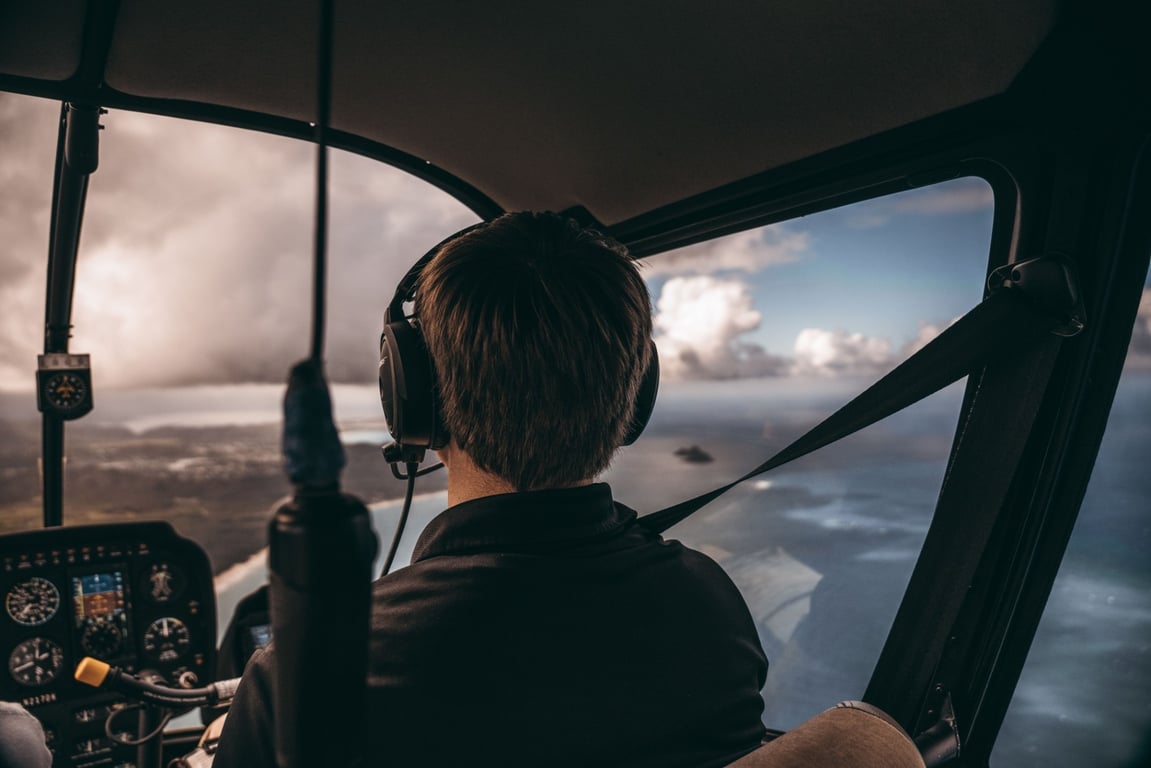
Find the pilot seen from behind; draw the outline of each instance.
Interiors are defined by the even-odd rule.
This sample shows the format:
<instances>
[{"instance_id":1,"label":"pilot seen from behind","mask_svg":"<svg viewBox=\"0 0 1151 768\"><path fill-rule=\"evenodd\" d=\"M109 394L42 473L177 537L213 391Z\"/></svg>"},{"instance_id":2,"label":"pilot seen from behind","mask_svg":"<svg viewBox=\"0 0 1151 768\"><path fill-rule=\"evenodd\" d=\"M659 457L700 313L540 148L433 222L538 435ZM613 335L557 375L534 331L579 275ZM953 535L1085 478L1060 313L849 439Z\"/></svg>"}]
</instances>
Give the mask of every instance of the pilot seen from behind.
<instances>
[{"instance_id":1,"label":"pilot seen from behind","mask_svg":"<svg viewBox=\"0 0 1151 768\"><path fill-rule=\"evenodd\" d=\"M629 432L639 389L654 355L650 295L623 245L555 214L513 213L474 228L444 243L420 274L414 297L416 324L433 362L446 444L437 451L448 471L448 506L421 532L410 565L383 576L374 584L369 664L367 766L722 766L757 747L763 736L761 691L768 665L746 604L726 574L709 557L637 526L635 512L613 501L610 486L596 482ZM271 684L275 660L274 646L252 658L225 725L215 768L275 766Z\"/></svg>"}]
</instances>

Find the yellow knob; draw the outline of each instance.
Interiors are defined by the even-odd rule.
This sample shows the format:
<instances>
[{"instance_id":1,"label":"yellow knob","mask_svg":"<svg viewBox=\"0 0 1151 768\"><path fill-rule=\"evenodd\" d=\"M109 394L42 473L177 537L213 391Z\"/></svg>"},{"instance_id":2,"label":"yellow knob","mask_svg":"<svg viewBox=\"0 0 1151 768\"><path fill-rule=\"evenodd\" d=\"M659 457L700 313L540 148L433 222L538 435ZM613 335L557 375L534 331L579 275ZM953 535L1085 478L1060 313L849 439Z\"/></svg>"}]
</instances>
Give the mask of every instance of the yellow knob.
<instances>
[{"instance_id":1,"label":"yellow knob","mask_svg":"<svg viewBox=\"0 0 1151 768\"><path fill-rule=\"evenodd\" d=\"M85 657L78 664L74 674L76 680L93 687L100 687L107 677L110 667L107 663L101 661L90 657Z\"/></svg>"}]
</instances>

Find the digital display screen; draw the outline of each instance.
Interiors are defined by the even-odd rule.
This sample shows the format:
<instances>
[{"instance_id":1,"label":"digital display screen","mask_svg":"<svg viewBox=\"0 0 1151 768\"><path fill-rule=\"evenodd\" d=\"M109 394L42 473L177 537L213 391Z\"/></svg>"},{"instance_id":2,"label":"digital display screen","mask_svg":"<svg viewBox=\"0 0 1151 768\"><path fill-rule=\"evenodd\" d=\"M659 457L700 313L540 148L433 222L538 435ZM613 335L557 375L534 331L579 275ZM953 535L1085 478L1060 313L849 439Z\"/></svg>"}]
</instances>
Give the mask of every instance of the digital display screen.
<instances>
[{"instance_id":1,"label":"digital display screen","mask_svg":"<svg viewBox=\"0 0 1151 768\"><path fill-rule=\"evenodd\" d=\"M123 571L111 571L76 576L72 577L74 611L77 627L81 627L93 620L115 620L124 615L126 606Z\"/></svg>"},{"instance_id":2,"label":"digital display screen","mask_svg":"<svg viewBox=\"0 0 1151 768\"><path fill-rule=\"evenodd\" d=\"M250 625L249 630L250 638L254 649L259 649L264 647L272 640L272 629L270 624Z\"/></svg>"}]
</instances>

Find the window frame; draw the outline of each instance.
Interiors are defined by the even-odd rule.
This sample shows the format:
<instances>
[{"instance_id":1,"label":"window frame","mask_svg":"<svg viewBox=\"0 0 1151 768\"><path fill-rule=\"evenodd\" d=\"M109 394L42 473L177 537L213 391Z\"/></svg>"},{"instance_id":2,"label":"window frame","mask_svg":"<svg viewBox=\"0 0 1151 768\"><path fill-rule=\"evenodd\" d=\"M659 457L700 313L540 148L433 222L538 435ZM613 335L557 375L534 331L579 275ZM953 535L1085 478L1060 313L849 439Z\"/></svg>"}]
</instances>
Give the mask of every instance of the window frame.
<instances>
[{"instance_id":1,"label":"window frame","mask_svg":"<svg viewBox=\"0 0 1151 768\"><path fill-rule=\"evenodd\" d=\"M1124 123L1087 141L1071 132L1052 137L1021 129L1005 132L979 120L980 109L973 109L971 129L962 139L952 130L941 134L930 121L810 159L611 228L640 257L959 176L982 176L994 189L995 205L988 269L1043 254L1065 253L1079 269L1089 320L1087 332L1062 346L1017 470L1004 469L1004 488L971 541L982 543L968 552L955 552L946 540L930 544L942 523L936 518L899 611L913 618L892 629L880 657L897 659L923 655L923 631L933 633L935 649L911 679L888 680L888 669L878 667L865 698L888 709L914 735L938 720L942 701L951 699L963 748L959 766L986 766L1077 516L1102 436L1135 317L1148 260L1151 226L1131 213L1151 196L1151 164L1142 148L1143 134ZM972 575L968 588L953 590L943 614L955 619L939 625L940 604L920 600L931 574L946 573L958 561ZM968 417L975 384L970 379L960 419ZM979 450L956 442L952 452Z\"/></svg>"}]
</instances>

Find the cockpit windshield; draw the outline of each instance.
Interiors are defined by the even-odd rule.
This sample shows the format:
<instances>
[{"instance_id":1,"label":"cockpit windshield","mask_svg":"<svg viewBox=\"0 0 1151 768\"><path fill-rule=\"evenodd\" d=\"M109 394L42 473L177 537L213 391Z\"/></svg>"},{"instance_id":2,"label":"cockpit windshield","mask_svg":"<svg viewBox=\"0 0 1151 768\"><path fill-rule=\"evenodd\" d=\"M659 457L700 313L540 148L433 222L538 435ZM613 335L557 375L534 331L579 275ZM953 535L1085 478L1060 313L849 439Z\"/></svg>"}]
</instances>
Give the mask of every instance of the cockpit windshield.
<instances>
[{"instance_id":1,"label":"cockpit windshield","mask_svg":"<svg viewBox=\"0 0 1151 768\"><path fill-rule=\"evenodd\" d=\"M65 525L162 518L205 546L219 575L265 547L268 510L289 490L280 459L281 404L288 368L305 354L310 312L313 179L311 147L301 142L201 123L116 111L103 117L100 169L92 175L78 260L71 349L91 355L95 409L67 428ZM378 453L386 434L376 389L376 354L384 301L408 266L435 241L478 218L446 193L384 164L342 152L332 153L327 369L349 462L343 485L370 502L403 495L403 487L390 476ZM0 509L0 532L40 527L39 423L32 372L43 334L45 262L58 103L0 93L0 117L5 144L2 229L7 246L0 268ZM442 479L433 475L421 489L442 488Z\"/></svg>"}]
</instances>

